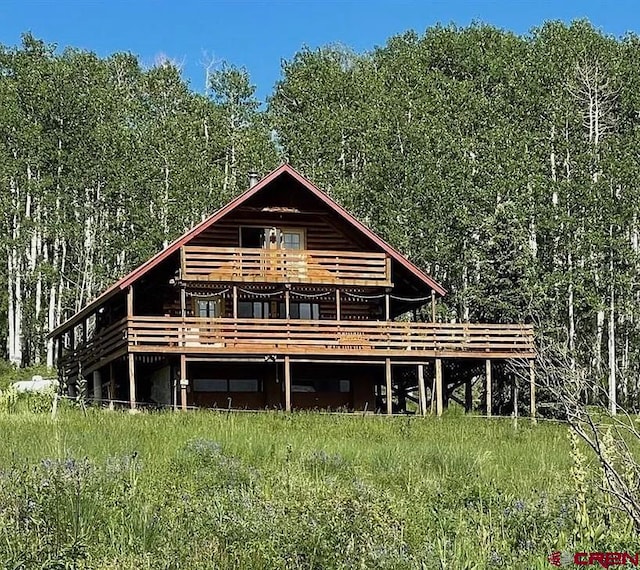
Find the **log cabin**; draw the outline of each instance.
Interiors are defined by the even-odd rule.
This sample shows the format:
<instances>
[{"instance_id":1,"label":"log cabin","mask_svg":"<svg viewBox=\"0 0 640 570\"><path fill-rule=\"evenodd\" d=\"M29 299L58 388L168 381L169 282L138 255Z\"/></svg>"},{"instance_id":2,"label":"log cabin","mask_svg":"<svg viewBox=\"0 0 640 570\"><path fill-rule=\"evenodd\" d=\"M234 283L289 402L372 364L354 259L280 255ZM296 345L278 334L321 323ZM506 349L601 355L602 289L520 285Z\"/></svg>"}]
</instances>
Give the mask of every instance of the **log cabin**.
<instances>
[{"instance_id":1,"label":"log cabin","mask_svg":"<svg viewBox=\"0 0 640 570\"><path fill-rule=\"evenodd\" d=\"M457 400L469 410L473 405L472 383L482 379L487 415L492 413L492 365L517 358L530 364L530 413L535 415L534 336L531 325L436 322L436 306L446 289L286 163L260 180L251 175L247 190L124 277L49 334L54 340L61 384L72 397L81 381L94 401L124 402L132 408L145 404L185 409L192 407L243 409L322 409L381 412L441 413L449 401Z\"/></svg>"}]
</instances>

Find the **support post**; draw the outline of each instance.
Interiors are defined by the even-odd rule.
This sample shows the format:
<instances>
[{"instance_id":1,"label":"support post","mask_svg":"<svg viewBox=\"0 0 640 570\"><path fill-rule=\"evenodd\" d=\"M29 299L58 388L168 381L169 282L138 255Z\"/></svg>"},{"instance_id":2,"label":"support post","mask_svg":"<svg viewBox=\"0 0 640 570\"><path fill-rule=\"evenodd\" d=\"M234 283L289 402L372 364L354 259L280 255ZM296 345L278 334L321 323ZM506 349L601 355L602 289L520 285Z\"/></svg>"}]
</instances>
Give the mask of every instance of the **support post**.
<instances>
[{"instance_id":1,"label":"support post","mask_svg":"<svg viewBox=\"0 0 640 570\"><path fill-rule=\"evenodd\" d=\"M341 317L341 295L340 290L341 289L337 288L335 293L336 303L336 320L340 321Z\"/></svg>"},{"instance_id":2,"label":"support post","mask_svg":"<svg viewBox=\"0 0 640 570\"><path fill-rule=\"evenodd\" d=\"M128 356L129 385L130 390L129 391L130 409L132 410L136 409L136 395L135 372L135 358L133 353L129 353Z\"/></svg>"},{"instance_id":3,"label":"support post","mask_svg":"<svg viewBox=\"0 0 640 570\"><path fill-rule=\"evenodd\" d=\"M531 418L535 421L536 417L536 404L535 381L535 363L534 359L529 361L530 399L530 414Z\"/></svg>"},{"instance_id":4,"label":"support post","mask_svg":"<svg viewBox=\"0 0 640 570\"><path fill-rule=\"evenodd\" d=\"M486 389L486 413L487 417L491 417L492 413L492 381L491 374L492 376L491 360L486 358L485 365Z\"/></svg>"},{"instance_id":5,"label":"support post","mask_svg":"<svg viewBox=\"0 0 640 570\"><path fill-rule=\"evenodd\" d=\"M238 289L236 285L234 285L232 290L233 300L233 318L236 319L238 318Z\"/></svg>"},{"instance_id":6,"label":"support post","mask_svg":"<svg viewBox=\"0 0 640 570\"><path fill-rule=\"evenodd\" d=\"M180 288L180 299L181 317L185 319L186 313L186 289L183 283Z\"/></svg>"},{"instance_id":7,"label":"support post","mask_svg":"<svg viewBox=\"0 0 640 570\"><path fill-rule=\"evenodd\" d=\"M386 321L390 321L390 297L389 292L385 293L385 319Z\"/></svg>"},{"instance_id":8,"label":"support post","mask_svg":"<svg viewBox=\"0 0 640 570\"><path fill-rule=\"evenodd\" d=\"M442 361L440 358L436 358L435 363L435 373L436 395L436 412L437 416L441 416L443 412L443 380Z\"/></svg>"},{"instance_id":9,"label":"support post","mask_svg":"<svg viewBox=\"0 0 640 570\"><path fill-rule=\"evenodd\" d=\"M514 376L512 386L512 400L513 412L513 416L517 421L518 415L518 390L517 377Z\"/></svg>"},{"instance_id":10,"label":"support post","mask_svg":"<svg viewBox=\"0 0 640 570\"><path fill-rule=\"evenodd\" d=\"M426 395L424 377L424 365L419 363L418 368L418 381L419 403L419 411L422 416L426 416Z\"/></svg>"},{"instance_id":11,"label":"support post","mask_svg":"<svg viewBox=\"0 0 640 570\"><path fill-rule=\"evenodd\" d=\"M115 378L113 368L113 362L109 362L109 409L114 409L115 391Z\"/></svg>"},{"instance_id":12,"label":"support post","mask_svg":"<svg viewBox=\"0 0 640 570\"><path fill-rule=\"evenodd\" d=\"M102 399L102 383L101 374L99 370L95 370L92 374L93 392L93 399L95 403L100 403Z\"/></svg>"},{"instance_id":13,"label":"support post","mask_svg":"<svg viewBox=\"0 0 640 570\"><path fill-rule=\"evenodd\" d=\"M127 290L127 317L131 317L133 316L134 308L134 296L133 285L130 285Z\"/></svg>"},{"instance_id":14,"label":"support post","mask_svg":"<svg viewBox=\"0 0 640 570\"><path fill-rule=\"evenodd\" d=\"M187 410L187 386L188 378L187 380L186 361L186 355L181 353L180 358L180 400L182 412Z\"/></svg>"},{"instance_id":15,"label":"support post","mask_svg":"<svg viewBox=\"0 0 640 570\"><path fill-rule=\"evenodd\" d=\"M290 291L287 287L287 289L285 289L285 317L286 319L290 319Z\"/></svg>"},{"instance_id":16,"label":"support post","mask_svg":"<svg viewBox=\"0 0 640 570\"><path fill-rule=\"evenodd\" d=\"M435 292L433 289L431 292L431 304L432 322L436 323L436 297Z\"/></svg>"},{"instance_id":17,"label":"support post","mask_svg":"<svg viewBox=\"0 0 640 570\"><path fill-rule=\"evenodd\" d=\"M387 415L392 415L393 410L392 403L392 387L391 366L391 362L390 358L385 358L385 371L386 393L386 411Z\"/></svg>"},{"instance_id":18,"label":"support post","mask_svg":"<svg viewBox=\"0 0 640 570\"><path fill-rule=\"evenodd\" d=\"M290 360L290 356L285 356L284 359L285 386L285 410L290 413L291 410L291 381Z\"/></svg>"},{"instance_id":19,"label":"support post","mask_svg":"<svg viewBox=\"0 0 640 570\"><path fill-rule=\"evenodd\" d=\"M468 379L465 384L465 411L470 413L473 409L473 402L472 383L472 379Z\"/></svg>"}]
</instances>

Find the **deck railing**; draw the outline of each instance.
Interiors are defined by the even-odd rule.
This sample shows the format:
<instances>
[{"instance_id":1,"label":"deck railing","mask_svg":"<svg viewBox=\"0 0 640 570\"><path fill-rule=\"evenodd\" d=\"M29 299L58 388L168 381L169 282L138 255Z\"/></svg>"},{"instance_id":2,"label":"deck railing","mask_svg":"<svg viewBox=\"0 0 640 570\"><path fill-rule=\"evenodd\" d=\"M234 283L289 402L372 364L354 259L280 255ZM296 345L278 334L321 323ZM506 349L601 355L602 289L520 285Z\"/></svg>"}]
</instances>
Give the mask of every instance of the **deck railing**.
<instances>
[{"instance_id":1,"label":"deck railing","mask_svg":"<svg viewBox=\"0 0 640 570\"><path fill-rule=\"evenodd\" d=\"M390 261L385 253L336 251L233 248L223 248L192 246L184 246L181 250L181 278L186 281L209 281L330 284L373 286L391 286Z\"/></svg>"},{"instance_id":2,"label":"deck railing","mask_svg":"<svg viewBox=\"0 0 640 570\"><path fill-rule=\"evenodd\" d=\"M219 319L147 316L137 316L127 319L123 319L98 332L87 343L65 352L60 363L68 375L87 374L127 352L158 354L171 353L233 355L272 354L326 356L426 358L430 357L483 358L535 358L534 329L530 325L393 322L278 319Z\"/></svg>"},{"instance_id":3,"label":"deck railing","mask_svg":"<svg viewBox=\"0 0 640 570\"><path fill-rule=\"evenodd\" d=\"M459 324L402 322L260 319L221 319L166 317L134 317L128 321L128 348L135 352L166 352L247 354L251 353L329 355L347 354L416 357L433 355L479 358L534 358L535 354L533 326L524 325Z\"/></svg>"}]
</instances>

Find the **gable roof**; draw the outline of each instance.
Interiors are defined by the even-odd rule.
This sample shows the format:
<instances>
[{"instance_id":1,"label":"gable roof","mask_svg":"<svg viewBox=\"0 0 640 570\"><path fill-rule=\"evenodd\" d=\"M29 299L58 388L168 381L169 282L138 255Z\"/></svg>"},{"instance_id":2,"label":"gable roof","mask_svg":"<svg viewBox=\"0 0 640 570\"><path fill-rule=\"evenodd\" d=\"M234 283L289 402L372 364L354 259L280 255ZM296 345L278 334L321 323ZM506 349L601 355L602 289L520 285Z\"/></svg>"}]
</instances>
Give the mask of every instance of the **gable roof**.
<instances>
[{"instance_id":1,"label":"gable roof","mask_svg":"<svg viewBox=\"0 0 640 570\"><path fill-rule=\"evenodd\" d=\"M184 245L229 213L254 196L283 174L287 174L356 229L371 240L392 258L439 295L443 296L447 293L443 287L394 248L359 221L344 208L288 164L282 164L252 187L229 202L210 216L178 238L161 251L120 279L73 316L50 332L48 337L55 337L61 332L78 323L107 300L128 287L156 266L178 251Z\"/></svg>"}]
</instances>

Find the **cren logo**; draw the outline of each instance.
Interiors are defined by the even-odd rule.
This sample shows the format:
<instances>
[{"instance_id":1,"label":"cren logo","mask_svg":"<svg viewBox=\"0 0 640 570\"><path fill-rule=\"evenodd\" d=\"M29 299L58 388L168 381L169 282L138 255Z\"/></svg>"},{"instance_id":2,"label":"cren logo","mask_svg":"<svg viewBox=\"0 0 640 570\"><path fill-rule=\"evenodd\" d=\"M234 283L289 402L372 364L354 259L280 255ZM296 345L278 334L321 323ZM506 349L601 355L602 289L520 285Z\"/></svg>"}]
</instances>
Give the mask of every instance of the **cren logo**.
<instances>
[{"instance_id":1,"label":"cren logo","mask_svg":"<svg viewBox=\"0 0 640 570\"><path fill-rule=\"evenodd\" d=\"M585 566L598 564L603 568L607 569L613 566L620 566L629 564L633 566L637 567L639 562L639 553L631 554L624 552L579 552L574 555L573 561L575 565Z\"/></svg>"},{"instance_id":2,"label":"cren logo","mask_svg":"<svg viewBox=\"0 0 640 570\"><path fill-rule=\"evenodd\" d=\"M567 552L563 552L555 551L548 556L548 561L553 565L557 567L566 566L572 562L574 558L571 554Z\"/></svg>"}]
</instances>

